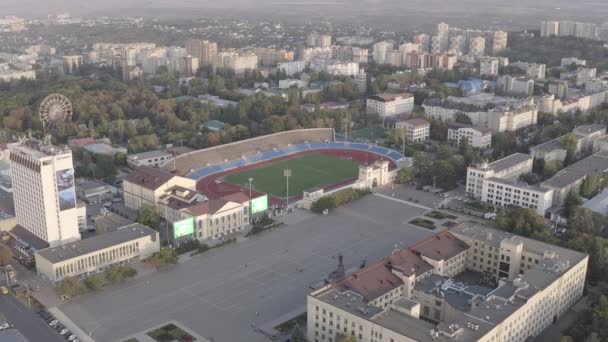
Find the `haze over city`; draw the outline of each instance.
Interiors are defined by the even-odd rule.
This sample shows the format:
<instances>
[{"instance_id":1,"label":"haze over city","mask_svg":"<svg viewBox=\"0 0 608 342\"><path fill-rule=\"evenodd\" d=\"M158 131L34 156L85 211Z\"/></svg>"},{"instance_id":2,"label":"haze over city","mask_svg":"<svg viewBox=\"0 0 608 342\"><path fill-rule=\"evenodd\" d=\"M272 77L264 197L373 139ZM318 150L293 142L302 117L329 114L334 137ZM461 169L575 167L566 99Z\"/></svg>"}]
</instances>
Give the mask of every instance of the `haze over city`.
<instances>
[{"instance_id":1,"label":"haze over city","mask_svg":"<svg viewBox=\"0 0 608 342\"><path fill-rule=\"evenodd\" d=\"M302 0L128 0L86 1L64 0L0 1L0 342L474 342L608 342L608 3L604 1Z\"/></svg>"}]
</instances>

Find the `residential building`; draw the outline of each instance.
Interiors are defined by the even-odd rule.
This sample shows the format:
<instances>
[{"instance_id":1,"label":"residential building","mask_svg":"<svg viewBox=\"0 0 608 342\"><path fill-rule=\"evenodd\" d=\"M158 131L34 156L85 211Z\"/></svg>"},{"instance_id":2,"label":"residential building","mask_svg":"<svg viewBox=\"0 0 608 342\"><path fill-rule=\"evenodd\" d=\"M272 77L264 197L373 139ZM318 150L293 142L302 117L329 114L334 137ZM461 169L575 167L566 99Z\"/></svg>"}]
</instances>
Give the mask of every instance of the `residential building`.
<instances>
[{"instance_id":1,"label":"residential building","mask_svg":"<svg viewBox=\"0 0 608 342\"><path fill-rule=\"evenodd\" d=\"M500 76L497 80L496 90L497 94L502 94L514 96L518 96L529 97L533 95L534 87L534 80L523 77L513 77L509 75L503 75L505 76Z\"/></svg>"},{"instance_id":2,"label":"residential building","mask_svg":"<svg viewBox=\"0 0 608 342\"><path fill-rule=\"evenodd\" d=\"M498 76L499 72L499 58L493 57L485 56L480 59L480 76L488 76L486 77Z\"/></svg>"},{"instance_id":3,"label":"residential building","mask_svg":"<svg viewBox=\"0 0 608 342\"><path fill-rule=\"evenodd\" d=\"M415 118L403 121L403 129L405 133L405 137L406 141L410 142L417 143L423 142L429 139L430 131L430 123L423 119Z\"/></svg>"},{"instance_id":4,"label":"residential building","mask_svg":"<svg viewBox=\"0 0 608 342\"><path fill-rule=\"evenodd\" d=\"M475 57L475 59L479 59L485 55L485 38L481 37L474 37L469 40L469 50L468 55Z\"/></svg>"},{"instance_id":5,"label":"residential building","mask_svg":"<svg viewBox=\"0 0 608 342\"><path fill-rule=\"evenodd\" d=\"M572 65L581 66L586 66L586 60L577 58L575 57L571 57L569 58L562 58L560 63L560 67L562 68L566 68L572 66Z\"/></svg>"},{"instance_id":6,"label":"residential building","mask_svg":"<svg viewBox=\"0 0 608 342\"><path fill-rule=\"evenodd\" d=\"M360 69L358 74L354 77L354 82L356 85L360 93L365 94L367 91L367 75L364 69Z\"/></svg>"},{"instance_id":7,"label":"residential building","mask_svg":"<svg viewBox=\"0 0 608 342\"><path fill-rule=\"evenodd\" d=\"M553 201L553 205L563 205L565 199L570 191L579 192L581 184L588 175L601 175L608 171L608 152L600 151L561 170L550 179L541 183L541 187L554 190Z\"/></svg>"},{"instance_id":8,"label":"residential building","mask_svg":"<svg viewBox=\"0 0 608 342\"><path fill-rule=\"evenodd\" d=\"M247 70L256 70L258 66L258 59L257 55L253 54L244 54L242 55L237 52L233 51L227 52L221 52L214 57L213 67L214 69L221 68L232 70L238 75L243 74Z\"/></svg>"},{"instance_id":9,"label":"residential building","mask_svg":"<svg viewBox=\"0 0 608 342\"><path fill-rule=\"evenodd\" d=\"M548 82L548 93L555 95L556 98L562 99L567 97L568 95L568 83L567 81L557 80L552 80Z\"/></svg>"},{"instance_id":10,"label":"residential building","mask_svg":"<svg viewBox=\"0 0 608 342\"><path fill-rule=\"evenodd\" d=\"M380 64L386 64L387 62L387 53L393 50L393 43L385 41L381 41L373 45L373 59L375 63Z\"/></svg>"},{"instance_id":11,"label":"residential building","mask_svg":"<svg viewBox=\"0 0 608 342\"><path fill-rule=\"evenodd\" d=\"M532 79L545 79L546 69L546 65L538 63L527 63L519 61L509 64L521 69L526 73L526 77Z\"/></svg>"},{"instance_id":12,"label":"residential building","mask_svg":"<svg viewBox=\"0 0 608 342\"><path fill-rule=\"evenodd\" d=\"M394 94L386 93L375 95L367 99L367 114L376 114L383 118L389 116L395 115L403 113L408 113L412 111L414 107L414 95L409 93Z\"/></svg>"},{"instance_id":13,"label":"residential building","mask_svg":"<svg viewBox=\"0 0 608 342\"><path fill-rule=\"evenodd\" d=\"M493 32L492 47L491 52L494 56L495 55L503 51L507 48L508 38L508 33L504 31L495 31L496 32Z\"/></svg>"},{"instance_id":14,"label":"residential building","mask_svg":"<svg viewBox=\"0 0 608 342\"><path fill-rule=\"evenodd\" d=\"M72 151L66 147L52 146L49 141L42 141L30 138L10 145L10 158L13 189L13 195L17 224L48 244L52 247L80 240L78 225L79 211L77 207Z\"/></svg>"},{"instance_id":15,"label":"residential building","mask_svg":"<svg viewBox=\"0 0 608 342\"><path fill-rule=\"evenodd\" d=\"M123 191L124 203L127 208L138 210L144 205L155 206L159 204L160 198L170 192L172 188L176 186L196 192L196 181L192 179L178 176L166 171L156 168L148 166L140 166L124 178L123 183Z\"/></svg>"},{"instance_id":16,"label":"residential building","mask_svg":"<svg viewBox=\"0 0 608 342\"><path fill-rule=\"evenodd\" d=\"M163 150L157 150L153 151L149 151L135 154L127 155L127 163L130 167L135 168L141 166L148 166L157 167L157 168L170 161L174 158L172 154L167 152Z\"/></svg>"},{"instance_id":17,"label":"residential building","mask_svg":"<svg viewBox=\"0 0 608 342\"><path fill-rule=\"evenodd\" d=\"M292 61L290 62L284 62L278 63L277 69L283 72L289 77L291 77L298 73L302 73L305 70L306 66L306 62L304 61Z\"/></svg>"},{"instance_id":18,"label":"residential building","mask_svg":"<svg viewBox=\"0 0 608 342\"><path fill-rule=\"evenodd\" d=\"M484 162L469 166L467 170L466 191L469 196L476 198L481 198L483 189L483 184L486 179L494 178L501 179L515 179L524 174L532 172L533 157L522 153L516 153L491 163Z\"/></svg>"},{"instance_id":19,"label":"residential building","mask_svg":"<svg viewBox=\"0 0 608 342\"><path fill-rule=\"evenodd\" d=\"M352 47L352 61L356 63L368 63L369 55L369 50L364 48L354 47Z\"/></svg>"},{"instance_id":20,"label":"residential building","mask_svg":"<svg viewBox=\"0 0 608 342\"><path fill-rule=\"evenodd\" d=\"M76 72L81 66L83 63L83 56L81 55L64 55L63 58L63 72L66 74L72 74Z\"/></svg>"},{"instance_id":21,"label":"residential building","mask_svg":"<svg viewBox=\"0 0 608 342\"><path fill-rule=\"evenodd\" d=\"M589 255L490 228L474 222L464 222L447 231L439 233L415 244L411 248L397 250L379 261L345 276L340 276L329 284L308 294L307 299L307 336L309 340L323 342L336 341L343 336L354 336L357 341L367 342L388 341L422 341L426 342L473 341L505 341L522 342L539 334L561 316L582 297Z\"/></svg>"},{"instance_id":22,"label":"residential building","mask_svg":"<svg viewBox=\"0 0 608 342\"><path fill-rule=\"evenodd\" d=\"M48 248L37 252L35 256L37 272L54 283L68 277L76 277L83 279L91 275L102 272L108 268L114 266L124 265L134 262L144 260L160 250L160 240L158 232L138 223L134 223L112 231L66 245Z\"/></svg>"},{"instance_id":23,"label":"residential building","mask_svg":"<svg viewBox=\"0 0 608 342\"><path fill-rule=\"evenodd\" d=\"M430 51L430 41L431 39L429 35L425 34L419 34L414 36L414 43L419 45L419 51L423 51L428 52Z\"/></svg>"},{"instance_id":24,"label":"residential building","mask_svg":"<svg viewBox=\"0 0 608 342\"><path fill-rule=\"evenodd\" d=\"M298 79L285 79L283 80L279 80L279 89L288 89L292 87L302 88L306 88L308 86L308 82Z\"/></svg>"},{"instance_id":25,"label":"residential building","mask_svg":"<svg viewBox=\"0 0 608 342\"><path fill-rule=\"evenodd\" d=\"M7 70L3 71L0 71L0 80L7 82L9 82L13 80L24 79L28 79L35 80L36 78L36 74L34 70Z\"/></svg>"},{"instance_id":26,"label":"residential building","mask_svg":"<svg viewBox=\"0 0 608 342\"><path fill-rule=\"evenodd\" d=\"M576 73L576 79L575 83L577 86L581 86L588 82L589 81L595 80L597 72L597 68L592 68L578 67Z\"/></svg>"},{"instance_id":27,"label":"residential building","mask_svg":"<svg viewBox=\"0 0 608 342\"><path fill-rule=\"evenodd\" d=\"M577 143L574 152L579 157L581 154L594 153L599 150L598 142L606 137L606 126L602 124L590 124L575 128L571 133L576 139ZM557 161L562 162L566 159L567 151L563 146L562 141L567 135L564 135L539 145L530 148L530 154L536 159L542 159L546 162L551 161Z\"/></svg>"},{"instance_id":28,"label":"residential building","mask_svg":"<svg viewBox=\"0 0 608 342\"><path fill-rule=\"evenodd\" d=\"M491 147L492 139L492 133L491 129L485 127L475 126L457 123L448 123L448 132L447 139L458 146L462 143L463 139L467 140L468 144L474 148L486 149Z\"/></svg>"},{"instance_id":29,"label":"residential building","mask_svg":"<svg viewBox=\"0 0 608 342\"><path fill-rule=\"evenodd\" d=\"M483 181L482 188L481 201L495 206L506 207L521 207L534 209L539 215L544 216L546 211L552 206L553 194L553 190L527 184L527 183L513 179L490 178Z\"/></svg>"},{"instance_id":30,"label":"residential building","mask_svg":"<svg viewBox=\"0 0 608 342\"><path fill-rule=\"evenodd\" d=\"M608 216L608 189L604 189L604 190L592 198L583 203L582 207L586 208L594 212L604 216Z\"/></svg>"},{"instance_id":31,"label":"residential building","mask_svg":"<svg viewBox=\"0 0 608 342\"><path fill-rule=\"evenodd\" d=\"M195 57L189 55L178 59L176 71L182 76L190 77L191 76L195 76L199 69L199 58Z\"/></svg>"},{"instance_id":32,"label":"residential building","mask_svg":"<svg viewBox=\"0 0 608 342\"><path fill-rule=\"evenodd\" d=\"M186 53L191 56L198 59L200 66L209 66L213 64L214 57L218 54L218 48L217 43L206 40L194 39L189 39L186 43Z\"/></svg>"},{"instance_id":33,"label":"residential building","mask_svg":"<svg viewBox=\"0 0 608 342\"><path fill-rule=\"evenodd\" d=\"M559 36L559 22L555 21L543 21L542 23L541 21L541 26L540 33L541 37Z\"/></svg>"},{"instance_id":34,"label":"residential building","mask_svg":"<svg viewBox=\"0 0 608 342\"><path fill-rule=\"evenodd\" d=\"M18 17L14 16L5 16L1 18L0 19L0 32L21 32L26 29L25 23L25 19L23 18Z\"/></svg>"}]
</instances>

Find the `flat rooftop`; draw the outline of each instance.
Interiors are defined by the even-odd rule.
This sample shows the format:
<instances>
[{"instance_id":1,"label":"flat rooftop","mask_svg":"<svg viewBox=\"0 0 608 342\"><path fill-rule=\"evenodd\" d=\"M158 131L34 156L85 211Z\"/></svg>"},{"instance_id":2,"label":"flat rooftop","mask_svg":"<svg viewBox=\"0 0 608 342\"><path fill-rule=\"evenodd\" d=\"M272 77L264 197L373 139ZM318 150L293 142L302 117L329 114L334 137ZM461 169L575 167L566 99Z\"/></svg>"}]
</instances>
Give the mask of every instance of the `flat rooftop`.
<instances>
[{"instance_id":1,"label":"flat rooftop","mask_svg":"<svg viewBox=\"0 0 608 342\"><path fill-rule=\"evenodd\" d=\"M490 163L489 166L496 172L500 172L508 169L527 161L533 159L533 157L529 155L521 153L516 153Z\"/></svg>"},{"instance_id":2,"label":"flat rooftop","mask_svg":"<svg viewBox=\"0 0 608 342\"><path fill-rule=\"evenodd\" d=\"M167 156L171 156L171 154L163 150L153 150L155 151L150 151L134 154L129 155L128 158L133 159L138 159L136 160L143 159L148 159Z\"/></svg>"},{"instance_id":3,"label":"flat rooftop","mask_svg":"<svg viewBox=\"0 0 608 342\"><path fill-rule=\"evenodd\" d=\"M39 251L37 254L54 264L92 253L107 248L123 243L138 239L145 236L156 238L158 232L152 229L138 223L134 223L110 232L57 247L49 248Z\"/></svg>"},{"instance_id":4,"label":"flat rooftop","mask_svg":"<svg viewBox=\"0 0 608 342\"><path fill-rule=\"evenodd\" d=\"M71 150L67 146L59 147L51 144L47 142L32 138L29 138L19 142L9 145L12 149L19 152L34 158L43 158L62 154L71 153Z\"/></svg>"}]
</instances>

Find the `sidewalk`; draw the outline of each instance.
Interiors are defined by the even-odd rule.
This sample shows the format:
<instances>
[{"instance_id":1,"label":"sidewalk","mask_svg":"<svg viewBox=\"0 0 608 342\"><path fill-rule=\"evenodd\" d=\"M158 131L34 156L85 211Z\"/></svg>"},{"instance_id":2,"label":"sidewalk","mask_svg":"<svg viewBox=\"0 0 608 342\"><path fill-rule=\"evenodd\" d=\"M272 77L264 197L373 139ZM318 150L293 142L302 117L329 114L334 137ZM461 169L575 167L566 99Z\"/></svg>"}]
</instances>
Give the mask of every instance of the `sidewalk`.
<instances>
[{"instance_id":1,"label":"sidewalk","mask_svg":"<svg viewBox=\"0 0 608 342\"><path fill-rule=\"evenodd\" d=\"M63 325L79 338L82 342L96 342L92 338L81 329L70 319L60 310L56 307L48 308L48 311L55 316L56 319L60 321Z\"/></svg>"}]
</instances>

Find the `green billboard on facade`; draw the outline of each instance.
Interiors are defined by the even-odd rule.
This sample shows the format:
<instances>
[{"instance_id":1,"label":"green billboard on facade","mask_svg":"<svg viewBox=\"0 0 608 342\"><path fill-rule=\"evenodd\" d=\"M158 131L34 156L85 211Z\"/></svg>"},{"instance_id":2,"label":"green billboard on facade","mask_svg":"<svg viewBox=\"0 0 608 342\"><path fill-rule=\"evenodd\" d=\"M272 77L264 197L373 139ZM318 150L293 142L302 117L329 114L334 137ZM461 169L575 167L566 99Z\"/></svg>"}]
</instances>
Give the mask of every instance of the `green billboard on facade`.
<instances>
[{"instance_id":1,"label":"green billboard on facade","mask_svg":"<svg viewBox=\"0 0 608 342\"><path fill-rule=\"evenodd\" d=\"M264 195L264 196L256 198L251 201L251 214L253 215L262 212L266 211L268 208L268 199L267 195Z\"/></svg>"},{"instance_id":2,"label":"green billboard on facade","mask_svg":"<svg viewBox=\"0 0 608 342\"><path fill-rule=\"evenodd\" d=\"M184 220L175 222L173 223L174 237L176 239L185 236L194 234L194 222L193 218L189 218Z\"/></svg>"}]
</instances>

